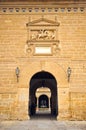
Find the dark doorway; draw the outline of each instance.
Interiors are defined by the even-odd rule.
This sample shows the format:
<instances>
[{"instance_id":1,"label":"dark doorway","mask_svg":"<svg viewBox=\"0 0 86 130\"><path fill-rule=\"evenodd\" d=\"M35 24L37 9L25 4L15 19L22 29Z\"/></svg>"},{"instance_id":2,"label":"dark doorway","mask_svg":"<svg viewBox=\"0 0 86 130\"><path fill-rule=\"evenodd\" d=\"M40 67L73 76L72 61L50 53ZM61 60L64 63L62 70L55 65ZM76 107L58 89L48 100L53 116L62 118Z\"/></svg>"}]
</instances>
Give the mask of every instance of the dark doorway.
<instances>
[{"instance_id":1,"label":"dark doorway","mask_svg":"<svg viewBox=\"0 0 86 130\"><path fill-rule=\"evenodd\" d=\"M49 100L47 96L45 95L41 95L39 98L39 106L37 107L42 108L49 108Z\"/></svg>"},{"instance_id":2,"label":"dark doorway","mask_svg":"<svg viewBox=\"0 0 86 130\"><path fill-rule=\"evenodd\" d=\"M55 118L58 114L58 107L57 92L57 83L55 77L50 73L45 71L41 71L33 75L30 81L29 97L29 108L28 106L29 110L28 111L30 116L32 117L32 116L36 115L36 108L37 104L36 91L37 89L42 87L44 88L46 87L50 89L51 91L50 107L51 111L50 115L53 116L55 116ZM48 108L49 107L49 103L48 98L46 95L41 95L39 101L39 107L41 107L46 106ZM43 113L42 114L43 116Z\"/></svg>"}]
</instances>

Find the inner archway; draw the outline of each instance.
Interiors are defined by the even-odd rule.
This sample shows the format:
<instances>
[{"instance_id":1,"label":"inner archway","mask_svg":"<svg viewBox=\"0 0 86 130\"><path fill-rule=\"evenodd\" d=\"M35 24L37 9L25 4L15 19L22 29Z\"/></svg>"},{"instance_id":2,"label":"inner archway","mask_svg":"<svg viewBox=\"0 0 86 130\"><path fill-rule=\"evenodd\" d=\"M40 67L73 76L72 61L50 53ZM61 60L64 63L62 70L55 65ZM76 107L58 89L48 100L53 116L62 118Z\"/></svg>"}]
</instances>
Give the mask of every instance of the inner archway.
<instances>
[{"instance_id":1,"label":"inner archway","mask_svg":"<svg viewBox=\"0 0 86 130\"><path fill-rule=\"evenodd\" d=\"M39 102L38 107L41 108L49 108L49 101L48 96L45 95L41 95L39 98Z\"/></svg>"},{"instance_id":2,"label":"inner archway","mask_svg":"<svg viewBox=\"0 0 86 130\"><path fill-rule=\"evenodd\" d=\"M41 71L33 75L30 81L30 85L29 96L29 111L28 111L30 116L32 116L36 114L37 103L39 105L39 109L41 106L43 109L43 105L47 107L46 108L50 107L50 111L52 113L50 113L51 115L56 117L58 114L58 107L57 92L57 82L55 78L51 73L45 71ZM39 104L36 102L38 101L36 96L36 92L38 88L42 88L44 89L49 88L51 92L51 95L50 100L48 98L44 92L44 94L40 96L39 100ZM48 102L50 101L50 103Z\"/></svg>"}]
</instances>

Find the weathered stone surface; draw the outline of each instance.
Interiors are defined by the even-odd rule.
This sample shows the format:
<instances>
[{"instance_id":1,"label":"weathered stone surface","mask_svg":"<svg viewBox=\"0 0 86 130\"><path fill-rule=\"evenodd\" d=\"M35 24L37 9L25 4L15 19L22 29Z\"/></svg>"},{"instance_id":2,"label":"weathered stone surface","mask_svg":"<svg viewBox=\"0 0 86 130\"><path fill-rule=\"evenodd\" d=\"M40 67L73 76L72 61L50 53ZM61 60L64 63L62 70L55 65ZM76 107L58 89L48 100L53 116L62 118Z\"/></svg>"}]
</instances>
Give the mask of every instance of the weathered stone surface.
<instances>
[{"instance_id":1,"label":"weathered stone surface","mask_svg":"<svg viewBox=\"0 0 86 130\"><path fill-rule=\"evenodd\" d=\"M10 10L11 7L9 5L3 5L5 4L0 5L0 119L2 120L7 119L7 120L11 119L15 119L24 120L29 118L28 113L29 99L29 95L30 81L33 75L43 70L50 73L55 76L57 82L58 94L57 92L58 98L58 114L57 119L62 120L86 120L86 7L85 9L86 4L82 2L81 4L76 4L76 9L74 4L70 4L70 9L68 5L64 6L64 4L58 7L54 5L50 5L50 8L47 8L48 4L47 3L45 8L40 4L37 8L30 5L24 6L25 12L22 7L19 3L16 8L11 4L13 10ZM43 33L43 29L48 30L48 33L54 29L55 35L55 39L48 39L50 35L48 34L46 40L45 36L41 33L42 38L31 41L30 33L36 32L40 29ZM34 51L35 45L39 46L44 45L49 47L50 45L52 51L50 55L36 55ZM20 68L19 82L17 82L17 78L15 72L17 66ZM70 82L68 82L67 71L67 67L71 67L72 71L71 70ZM28 50L27 52L26 48L27 43ZM58 24L55 26L56 22ZM49 93L48 97L51 94Z\"/></svg>"},{"instance_id":2,"label":"weathered stone surface","mask_svg":"<svg viewBox=\"0 0 86 130\"><path fill-rule=\"evenodd\" d=\"M59 129L60 130L85 130L86 128L86 121L65 121L67 122L63 121L48 120L44 119L46 120L39 119L41 120L35 119L37 120L25 121L4 121L0 123L0 129L2 130L6 129L7 130L17 130L15 129L22 130L28 130L32 129L37 130L50 130L54 129L55 130Z\"/></svg>"}]
</instances>

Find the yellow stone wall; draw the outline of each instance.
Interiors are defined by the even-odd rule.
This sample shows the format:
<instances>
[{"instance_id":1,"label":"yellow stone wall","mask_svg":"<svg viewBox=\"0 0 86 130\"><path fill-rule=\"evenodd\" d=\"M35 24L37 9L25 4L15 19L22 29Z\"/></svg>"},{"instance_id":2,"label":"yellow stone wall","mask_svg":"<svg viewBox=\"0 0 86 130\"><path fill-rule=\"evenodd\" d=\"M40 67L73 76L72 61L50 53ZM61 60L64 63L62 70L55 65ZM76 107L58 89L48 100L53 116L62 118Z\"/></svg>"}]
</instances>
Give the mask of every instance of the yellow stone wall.
<instances>
[{"instance_id":1,"label":"yellow stone wall","mask_svg":"<svg viewBox=\"0 0 86 130\"><path fill-rule=\"evenodd\" d=\"M57 84L58 92L58 109L59 114L57 118L57 119L62 120L86 120L86 7L82 13L78 7L78 11L74 11L74 9L70 9L73 11L68 12L66 8L65 8L64 12L63 10L62 12L60 7L58 12L44 12L44 13L39 10L39 12L28 12L30 13L24 12L8 12L10 11L4 12L0 11L0 119L6 119L8 120L13 119L24 120L29 118L28 113L29 91L29 85L31 77L36 73L42 70L49 72L54 75L57 81L58 85ZM32 21L36 20L41 18L42 16L48 19L54 21L57 17L57 21L61 24L58 27L58 32L56 36L58 37L60 49L58 50L57 55L53 56L30 56L25 50L25 46L28 39L28 33L26 24L29 22L29 18ZM67 69L70 65L72 71L71 73L70 82L67 81ZM20 69L19 82L17 82L15 71L15 70L18 65L19 69Z\"/></svg>"},{"instance_id":2,"label":"yellow stone wall","mask_svg":"<svg viewBox=\"0 0 86 130\"><path fill-rule=\"evenodd\" d=\"M76 120L86 120L86 116L85 118L86 114L86 110L85 112L86 108L86 104L85 106L86 100L86 94L84 91L83 93L79 92L72 92L70 95L71 101L70 105L71 107L70 111L71 109L71 119Z\"/></svg>"}]
</instances>

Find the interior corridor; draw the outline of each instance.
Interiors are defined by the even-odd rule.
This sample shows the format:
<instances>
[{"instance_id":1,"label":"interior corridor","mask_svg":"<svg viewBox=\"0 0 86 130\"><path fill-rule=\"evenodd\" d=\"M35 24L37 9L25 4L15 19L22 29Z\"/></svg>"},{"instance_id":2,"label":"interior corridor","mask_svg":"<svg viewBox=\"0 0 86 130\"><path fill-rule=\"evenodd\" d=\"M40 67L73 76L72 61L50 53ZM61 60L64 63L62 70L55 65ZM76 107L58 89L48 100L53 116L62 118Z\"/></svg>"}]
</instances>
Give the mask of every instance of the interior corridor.
<instances>
[{"instance_id":1,"label":"interior corridor","mask_svg":"<svg viewBox=\"0 0 86 130\"><path fill-rule=\"evenodd\" d=\"M42 72L39 72L33 75L30 81L29 99L29 112L28 110L29 116L32 118L30 119L35 118L53 118L55 119L57 117L58 113L58 103L57 96L58 98L57 93L57 83L55 78L51 73L44 71L40 71Z\"/></svg>"}]
</instances>

